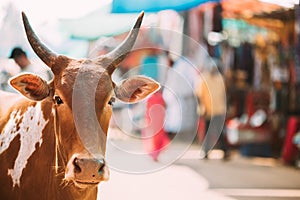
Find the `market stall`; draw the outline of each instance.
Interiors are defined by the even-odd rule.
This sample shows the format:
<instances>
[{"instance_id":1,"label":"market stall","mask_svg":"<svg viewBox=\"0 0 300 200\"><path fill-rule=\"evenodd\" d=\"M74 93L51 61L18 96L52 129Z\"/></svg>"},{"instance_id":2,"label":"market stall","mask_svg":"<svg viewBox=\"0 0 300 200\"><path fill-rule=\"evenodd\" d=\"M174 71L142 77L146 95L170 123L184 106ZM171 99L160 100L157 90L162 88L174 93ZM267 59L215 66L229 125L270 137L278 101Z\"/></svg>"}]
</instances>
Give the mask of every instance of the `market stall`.
<instances>
[{"instance_id":1,"label":"market stall","mask_svg":"<svg viewBox=\"0 0 300 200\"><path fill-rule=\"evenodd\" d=\"M209 55L222 61L222 68L227 88L227 98L228 102L227 113L227 138L229 143L234 146L240 147L243 154L249 156L253 155L260 156L281 156L285 146L286 134L289 128L287 124L289 118L297 116L300 112L299 105L299 81L300 74L298 56L299 49L296 26L299 22L297 15L298 6L295 7L293 3L286 5L254 0L245 0L237 2L232 0L224 0L219 3L208 3L191 10L188 17L193 20L189 27L189 33L195 40L206 45Z\"/></svg>"}]
</instances>

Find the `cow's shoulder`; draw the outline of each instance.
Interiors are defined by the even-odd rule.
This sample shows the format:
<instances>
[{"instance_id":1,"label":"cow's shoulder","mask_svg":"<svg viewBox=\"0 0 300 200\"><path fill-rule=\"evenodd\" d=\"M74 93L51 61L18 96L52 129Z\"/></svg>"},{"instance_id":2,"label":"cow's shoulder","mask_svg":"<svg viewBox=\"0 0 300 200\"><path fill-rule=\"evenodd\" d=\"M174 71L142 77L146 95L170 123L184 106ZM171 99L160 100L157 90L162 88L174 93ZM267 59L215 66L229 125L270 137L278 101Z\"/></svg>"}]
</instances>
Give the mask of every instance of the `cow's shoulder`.
<instances>
[{"instance_id":1,"label":"cow's shoulder","mask_svg":"<svg viewBox=\"0 0 300 200\"><path fill-rule=\"evenodd\" d=\"M7 115L11 109L16 103L17 102L21 100L21 96L19 94L6 92L4 91L0 91L0 120L3 117L7 116Z\"/></svg>"},{"instance_id":2,"label":"cow's shoulder","mask_svg":"<svg viewBox=\"0 0 300 200\"><path fill-rule=\"evenodd\" d=\"M30 102L25 98L21 95L17 93L13 93L2 91L0 91L0 128L1 130L1 126L5 124L11 113L15 110L22 110L27 107L34 102Z\"/></svg>"}]
</instances>

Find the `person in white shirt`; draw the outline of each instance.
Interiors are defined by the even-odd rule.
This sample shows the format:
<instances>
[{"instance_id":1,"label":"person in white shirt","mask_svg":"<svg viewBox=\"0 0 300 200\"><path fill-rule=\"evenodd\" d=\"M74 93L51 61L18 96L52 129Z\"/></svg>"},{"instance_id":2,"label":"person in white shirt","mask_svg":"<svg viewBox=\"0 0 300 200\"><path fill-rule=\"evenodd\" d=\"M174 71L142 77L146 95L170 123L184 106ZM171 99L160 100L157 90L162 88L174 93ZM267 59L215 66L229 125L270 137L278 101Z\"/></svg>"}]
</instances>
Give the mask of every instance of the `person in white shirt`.
<instances>
[{"instance_id":1,"label":"person in white shirt","mask_svg":"<svg viewBox=\"0 0 300 200\"><path fill-rule=\"evenodd\" d=\"M47 81L50 81L53 77L53 75L51 71L44 66L42 65L38 65L31 62L28 58L25 51L22 48L18 47L13 48L13 49L9 58L14 59L15 63L20 67L21 71L22 72L26 72L33 73L38 75Z\"/></svg>"}]
</instances>

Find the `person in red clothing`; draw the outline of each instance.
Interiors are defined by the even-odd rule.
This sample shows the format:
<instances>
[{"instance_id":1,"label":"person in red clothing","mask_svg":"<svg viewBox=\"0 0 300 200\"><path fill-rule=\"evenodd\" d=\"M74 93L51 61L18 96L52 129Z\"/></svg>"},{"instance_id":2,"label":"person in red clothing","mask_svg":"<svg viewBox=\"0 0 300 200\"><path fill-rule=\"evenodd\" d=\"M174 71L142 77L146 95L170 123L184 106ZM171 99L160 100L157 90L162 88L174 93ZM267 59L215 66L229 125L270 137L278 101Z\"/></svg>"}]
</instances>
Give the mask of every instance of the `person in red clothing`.
<instances>
[{"instance_id":1,"label":"person in red clothing","mask_svg":"<svg viewBox=\"0 0 300 200\"><path fill-rule=\"evenodd\" d=\"M142 132L142 136L143 146L146 152L152 157L154 161L158 161L158 157L162 150L164 150L168 145L170 141L170 140L165 131L164 132L165 112L165 105L161 92L158 91L150 97L147 101L146 113L145 120L146 124L145 128L143 128Z\"/></svg>"}]
</instances>

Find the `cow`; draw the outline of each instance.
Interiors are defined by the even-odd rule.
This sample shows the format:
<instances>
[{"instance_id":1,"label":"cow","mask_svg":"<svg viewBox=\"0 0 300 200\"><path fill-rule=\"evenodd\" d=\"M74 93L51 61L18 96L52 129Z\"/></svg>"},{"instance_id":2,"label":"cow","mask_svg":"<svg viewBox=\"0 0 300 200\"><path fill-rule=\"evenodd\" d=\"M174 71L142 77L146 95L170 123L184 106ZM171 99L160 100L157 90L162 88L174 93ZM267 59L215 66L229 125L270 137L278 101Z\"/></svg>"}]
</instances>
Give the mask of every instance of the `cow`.
<instances>
[{"instance_id":1,"label":"cow","mask_svg":"<svg viewBox=\"0 0 300 200\"><path fill-rule=\"evenodd\" d=\"M0 91L0 199L46 199L50 200L59 199L66 200L71 199L92 200L97 198L98 184L109 179L109 170L105 158L106 141L109 124L112 113L112 105L115 99L128 103L135 103L145 98L158 90L161 86L150 78L143 76L136 76L128 78L117 84L112 81L112 73L131 50L136 40L142 21L144 13L140 14L134 26L122 43L112 51L94 58L74 59L64 55L60 55L49 49L38 37L33 30L26 15L22 11L22 18L27 38L34 52L53 72L54 78L48 82L34 74L24 73L12 78L9 82L18 93L11 93Z\"/></svg>"}]
</instances>

